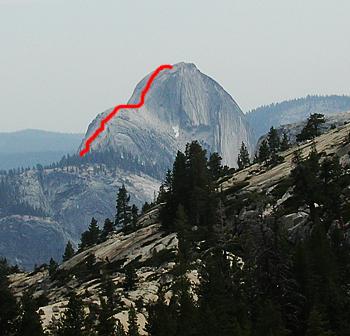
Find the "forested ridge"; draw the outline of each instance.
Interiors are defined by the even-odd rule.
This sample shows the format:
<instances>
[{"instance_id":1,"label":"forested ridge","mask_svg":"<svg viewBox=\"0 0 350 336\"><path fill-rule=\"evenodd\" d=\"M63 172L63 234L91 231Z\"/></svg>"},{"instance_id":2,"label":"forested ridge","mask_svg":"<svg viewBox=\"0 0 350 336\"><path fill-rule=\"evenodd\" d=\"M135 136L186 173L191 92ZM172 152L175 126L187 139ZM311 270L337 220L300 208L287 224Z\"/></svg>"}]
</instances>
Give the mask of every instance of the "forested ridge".
<instances>
[{"instance_id":1,"label":"forested ridge","mask_svg":"<svg viewBox=\"0 0 350 336\"><path fill-rule=\"evenodd\" d=\"M177 153L172 169L168 171L155 203L144 205L141 211L131 204L125 185L117 193L115 218L106 219L102 226L92 219L89 229L83 234L78 251L68 242L63 259L68 266L70 262L75 266L60 267L54 260L33 272L33 276L45 270L50 288L64 289L68 303L60 318L52 321L45 331L51 335L137 335L147 333L152 336L169 335L220 335L245 336L286 335L297 336L348 335L350 328L348 317L350 313L350 269L349 212L350 160L346 161L350 135L344 136L337 152L331 155L317 150L317 123L322 122L320 118L310 118L310 122L300 138L300 142L310 141L308 147L291 147L286 137L280 138L272 127L266 141L254 159L250 157L243 143L238 158L238 172L222 166L218 153L208 153L195 141L187 145L185 151ZM4 335L35 335L22 330L36 330L36 335L42 334L37 310L53 299L49 292L41 291L41 296L28 290L21 300L13 300L6 275L18 272L3 261L0 282L0 302L10 302L5 309L0 307L0 327ZM97 259L95 253L124 237L131 237L130 242L147 229L140 220L155 212L159 213L159 239L177 236L177 249L154 250L150 259L120 262ZM249 180L234 182L240 172L249 171L253 174L274 169L286 159L285 150L292 155L291 172L269 189L246 189ZM140 269L155 270L164 269L166 264L171 265L166 274L172 281L159 281L155 300L132 300L133 295L142 285ZM98 305L91 304L89 290L79 290L85 282L97 282ZM128 312L127 322L123 324L120 318L122 310ZM304 219L287 225L287 220L292 216ZM122 274L121 280L114 281L116 273ZM140 315L144 316L145 324L140 326ZM121 296L129 298L127 305Z\"/></svg>"}]
</instances>

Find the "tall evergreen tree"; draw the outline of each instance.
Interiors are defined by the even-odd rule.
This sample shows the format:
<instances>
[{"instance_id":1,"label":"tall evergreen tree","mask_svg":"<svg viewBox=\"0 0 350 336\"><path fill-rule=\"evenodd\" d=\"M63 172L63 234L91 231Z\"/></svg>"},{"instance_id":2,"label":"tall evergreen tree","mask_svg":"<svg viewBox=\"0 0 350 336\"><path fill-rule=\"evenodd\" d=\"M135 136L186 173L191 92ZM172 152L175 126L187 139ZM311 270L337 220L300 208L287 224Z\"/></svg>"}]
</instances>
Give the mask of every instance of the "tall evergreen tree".
<instances>
[{"instance_id":1,"label":"tall evergreen tree","mask_svg":"<svg viewBox=\"0 0 350 336\"><path fill-rule=\"evenodd\" d=\"M118 320L116 326L116 331L115 336L127 336L127 335L123 326L120 321L121 320Z\"/></svg>"},{"instance_id":2,"label":"tall evergreen tree","mask_svg":"<svg viewBox=\"0 0 350 336\"><path fill-rule=\"evenodd\" d=\"M7 277L9 273L9 269L7 266L7 262L1 259L0 272L0 335L7 336L16 336L17 334L19 318L19 307L17 302L9 287L9 283Z\"/></svg>"},{"instance_id":3,"label":"tall evergreen tree","mask_svg":"<svg viewBox=\"0 0 350 336\"><path fill-rule=\"evenodd\" d=\"M250 164L250 160L249 153L245 144L242 142L238 156L237 162L238 166L239 169L243 169L249 166Z\"/></svg>"},{"instance_id":4,"label":"tall evergreen tree","mask_svg":"<svg viewBox=\"0 0 350 336\"><path fill-rule=\"evenodd\" d=\"M80 248L83 248L92 246L98 243L100 238L101 232L100 228L99 227L95 218L92 218L92 219L87 231L83 232L81 239Z\"/></svg>"},{"instance_id":5,"label":"tall evergreen tree","mask_svg":"<svg viewBox=\"0 0 350 336\"><path fill-rule=\"evenodd\" d=\"M268 136L267 134L267 139L269 147L270 153L276 153L279 151L280 147L280 139L277 130L272 126L269 131Z\"/></svg>"},{"instance_id":6,"label":"tall evergreen tree","mask_svg":"<svg viewBox=\"0 0 350 336\"><path fill-rule=\"evenodd\" d=\"M124 185L124 183L121 188L120 187L117 195L116 208L116 214L115 225L124 229L128 227L131 223L132 219L131 212L131 208L129 204L130 198Z\"/></svg>"},{"instance_id":7,"label":"tall evergreen tree","mask_svg":"<svg viewBox=\"0 0 350 336\"><path fill-rule=\"evenodd\" d=\"M43 336L44 334L39 314L37 312L37 308L36 304L31 295L27 292L25 292L21 300L22 310L22 316L20 322L19 331L19 335L24 336Z\"/></svg>"},{"instance_id":8,"label":"tall evergreen tree","mask_svg":"<svg viewBox=\"0 0 350 336\"><path fill-rule=\"evenodd\" d=\"M70 259L74 256L75 252L73 247L70 241L68 241L65 249L64 255L62 256L62 260L65 261L66 261Z\"/></svg>"},{"instance_id":9,"label":"tall evergreen tree","mask_svg":"<svg viewBox=\"0 0 350 336\"><path fill-rule=\"evenodd\" d=\"M282 137L281 143L280 146L280 150L283 151L288 150L290 147L291 146L289 140L287 133L284 130Z\"/></svg>"},{"instance_id":10,"label":"tall evergreen tree","mask_svg":"<svg viewBox=\"0 0 350 336\"><path fill-rule=\"evenodd\" d=\"M58 263L52 258L50 258L49 265L49 274L51 278L56 272L58 268Z\"/></svg>"},{"instance_id":11,"label":"tall evergreen tree","mask_svg":"<svg viewBox=\"0 0 350 336\"><path fill-rule=\"evenodd\" d=\"M128 329L127 336L140 336L139 330L139 326L137 320L137 316L135 308L132 306L129 310L128 325Z\"/></svg>"},{"instance_id":12,"label":"tall evergreen tree","mask_svg":"<svg viewBox=\"0 0 350 336\"><path fill-rule=\"evenodd\" d=\"M109 336L114 335L116 321L114 317L113 316L113 311L104 298L100 297L100 308L98 322L99 322L97 328L98 336Z\"/></svg>"},{"instance_id":13,"label":"tall evergreen tree","mask_svg":"<svg viewBox=\"0 0 350 336\"><path fill-rule=\"evenodd\" d=\"M59 322L57 333L58 336L83 336L85 327L85 313L83 303L79 297L73 291L70 296L66 311L65 311L63 316Z\"/></svg>"},{"instance_id":14,"label":"tall evergreen tree","mask_svg":"<svg viewBox=\"0 0 350 336\"><path fill-rule=\"evenodd\" d=\"M270 156L270 148L268 143L266 139L264 139L259 148L258 161L261 163L265 163L269 160Z\"/></svg>"},{"instance_id":15,"label":"tall evergreen tree","mask_svg":"<svg viewBox=\"0 0 350 336\"><path fill-rule=\"evenodd\" d=\"M104 240L106 240L108 235L114 231L114 225L112 221L108 218L106 218L104 224L101 235L101 238Z\"/></svg>"},{"instance_id":16,"label":"tall evergreen tree","mask_svg":"<svg viewBox=\"0 0 350 336\"><path fill-rule=\"evenodd\" d=\"M305 126L302 130L300 134L298 134L296 138L298 142L313 139L321 134L320 127L324 122L325 124L325 118L323 114L316 113L311 115L310 115Z\"/></svg>"},{"instance_id":17,"label":"tall evergreen tree","mask_svg":"<svg viewBox=\"0 0 350 336\"><path fill-rule=\"evenodd\" d=\"M216 152L215 152L211 154L208 161L208 166L210 175L212 180L215 181L219 179L222 175L223 171L222 162L221 164L222 159L220 155Z\"/></svg>"}]
</instances>

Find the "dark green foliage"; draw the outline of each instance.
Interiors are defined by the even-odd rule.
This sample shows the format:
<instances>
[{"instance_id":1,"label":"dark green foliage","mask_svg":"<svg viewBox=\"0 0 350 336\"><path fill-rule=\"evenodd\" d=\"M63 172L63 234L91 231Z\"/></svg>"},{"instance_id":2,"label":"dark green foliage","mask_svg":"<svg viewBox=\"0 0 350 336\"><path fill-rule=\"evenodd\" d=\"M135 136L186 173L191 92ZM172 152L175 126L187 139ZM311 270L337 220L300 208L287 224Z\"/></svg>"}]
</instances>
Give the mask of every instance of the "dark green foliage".
<instances>
[{"instance_id":1,"label":"dark green foliage","mask_svg":"<svg viewBox=\"0 0 350 336\"><path fill-rule=\"evenodd\" d=\"M329 331L329 323L327 323L322 315L317 309L313 309L310 314L308 322L308 327L305 336L335 336L335 333Z\"/></svg>"},{"instance_id":2,"label":"dark green foliage","mask_svg":"<svg viewBox=\"0 0 350 336\"><path fill-rule=\"evenodd\" d=\"M213 181L206 157L206 151L202 149L198 142L194 141L186 146L186 150L185 154L178 151L174 164L172 173L164 184L164 200L166 204L161 210L161 221L164 229L168 231L175 231L174 224L179 204L182 205L188 220L189 229L195 226L198 240L201 235L205 235L211 230L210 226L213 221L215 210L215 193L213 190Z\"/></svg>"},{"instance_id":3,"label":"dark green foliage","mask_svg":"<svg viewBox=\"0 0 350 336\"><path fill-rule=\"evenodd\" d=\"M131 210L131 230L134 231L137 229L138 212L138 209L136 205L134 204L133 203Z\"/></svg>"},{"instance_id":4,"label":"dark green foliage","mask_svg":"<svg viewBox=\"0 0 350 336\"><path fill-rule=\"evenodd\" d=\"M108 235L114 231L114 224L109 218L105 219L105 220L101 235L102 240L106 240Z\"/></svg>"},{"instance_id":5,"label":"dark green foliage","mask_svg":"<svg viewBox=\"0 0 350 336\"><path fill-rule=\"evenodd\" d=\"M129 204L130 198L124 185L119 189L117 196L116 207L116 212L115 225L121 228L125 229L131 224L132 220L131 207Z\"/></svg>"},{"instance_id":6,"label":"dark green foliage","mask_svg":"<svg viewBox=\"0 0 350 336\"><path fill-rule=\"evenodd\" d=\"M85 328L85 313L82 301L73 291L70 296L66 311L65 312L58 324L56 334L58 336L83 336Z\"/></svg>"},{"instance_id":7,"label":"dark green foliage","mask_svg":"<svg viewBox=\"0 0 350 336\"><path fill-rule=\"evenodd\" d=\"M129 311L128 324L128 329L127 336L140 336L139 331L139 326L137 322L137 316L136 311L134 307L131 307Z\"/></svg>"},{"instance_id":8,"label":"dark green foliage","mask_svg":"<svg viewBox=\"0 0 350 336\"><path fill-rule=\"evenodd\" d=\"M284 132L283 133L280 145L280 150L283 151L288 150L290 148L291 144L289 143L289 139L287 134L288 133Z\"/></svg>"},{"instance_id":9,"label":"dark green foliage","mask_svg":"<svg viewBox=\"0 0 350 336\"><path fill-rule=\"evenodd\" d=\"M130 291L135 289L136 288L137 276L135 269L132 264L128 264L125 268L125 275L124 286L125 290Z\"/></svg>"},{"instance_id":10,"label":"dark green foliage","mask_svg":"<svg viewBox=\"0 0 350 336\"><path fill-rule=\"evenodd\" d=\"M238 156L237 160L237 164L239 169L243 169L247 167L251 164L248 150L244 142L242 142Z\"/></svg>"},{"instance_id":11,"label":"dark green foliage","mask_svg":"<svg viewBox=\"0 0 350 336\"><path fill-rule=\"evenodd\" d=\"M302 129L301 133L297 135L297 141L299 142L307 140L313 139L321 134L320 130L320 126L324 123L325 123L325 118L323 114L316 113L311 115L310 116L307 120L307 122L306 126Z\"/></svg>"},{"instance_id":12,"label":"dark green foliage","mask_svg":"<svg viewBox=\"0 0 350 336\"><path fill-rule=\"evenodd\" d=\"M296 153L292 161L296 164L294 169L292 170L291 175L295 186L294 191L294 196L298 204L302 204L306 203L310 210L312 218L315 219L316 213L317 211L315 205L319 203L321 196L320 184L319 175L319 156L317 152L315 146L311 152L307 160L301 162L300 152Z\"/></svg>"},{"instance_id":13,"label":"dark green foliage","mask_svg":"<svg viewBox=\"0 0 350 336\"><path fill-rule=\"evenodd\" d=\"M58 264L52 257L49 262L49 274L51 278L54 276L58 268Z\"/></svg>"},{"instance_id":14,"label":"dark green foliage","mask_svg":"<svg viewBox=\"0 0 350 336\"><path fill-rule=\"evenodd\" d=\"M100 307L98 320L98 324L97 328L98 336L109 336L114 334L115 327L116 321L114 317L113 316L113 310L110 305L106 302L104 298L100 297Z\"/></svg>"},{"instance_id":15,"label":"dark green foliage","mask_svg":"<svg viewBox=\"0 0 350 336\"><path fill-rule=\"evenodd\" d=\"M148 310L148 317L146 326L146 330L150 336L175 336L177 329L177 324L176 311L173 304L168 305L165 303L164 292L161 287L158 292L158 298L157 302L149 305Z\"/></svg>"},{"instance_id":16,"label":"dark green foliage","mask_svg":"<svg viewBox=\"0 0 350 336\"><path fill-rule=\"evenodd\" d=\"M118 320L116 325L116 329L115 336L127 336L127 335L123 326L119 320Z\"/></svg>"},{"instance_id":17,"label":"dark green foliage","mask_svg":"<svg viewBox=\"0 0 350 336\"><path fill-rule=\"evenodd\" d=\"M93 246L99 242L101 231L99 227L95 218L92 218L92 219L87 231L83 232L82 236L81 237L81 242L79 248L82 249Z\"/></svg>"},{"instance_id":18,"label":"dark green foliage","mask_svg":"<svg viewBox=\"0 0 350 336\"><path fill-rule=\"evenodd\" d=\"M0 262L0 335L7 336L13 336L17 335L17 331L19 320L19 307L14 296L13 295L10 290L8 281L7 276L10 272L10 267L7 263L5 259L1 259Z\"/></svg>"},{"instance_id":19,"label":"dark green foliage","mask_svg":"<svg viewBox=\"0 0 350 336\"><path fill-rule=\"evenodd\" d=\"M65 261L69 260L70 259L74 256L75 252L73 247L70 241L68 241L68 242L65 249L64 255L62 256L62 260Z\"/></svg>"},{"instance_id":20,"label":"dark green foliage","mask_svg":"<svg viewBox=\"0 0 350 336\"><path fill-rule=\"evenodd\" d=\"M270 149L267 140L265 140L267 139L263 140L259 148L258 161L261 163L266 163L270 157Z\"/></svg>"},{"instance_id":21,"label":"dark green foliage","mask_svg":"<svg viewBox=\"0 0 350 336\"><path fill-rule=\"evenodd\" d=\"M22 315L21 320L19 326L19 335L24 336L43 336L44 332L41 323L40 317L37 311L38 307L32 296L27 292L25 292L21 300L21 305Z\"/></svg>"},{"instance_id":22,"label":"dark green foliage","mask_svg":"<svg viewBox=\"0 0 350 336\"><path fill-rule=\"evenodd\" d=\"M273 127L271 127L267 136L267 139L269 147L271 153L276 152L278 152L280 148L280 139L276 129Z\"/></svg>"},{"instance_id":23,"label":"dark green foliage","mask_svg":"<svg viewBox=\"0 0 350 336\"><path fill-rule=\"evenodd\" d=\"M215 152L211 154L208 161L208 166L209 172L211 176L211 179L214 181L218 180L222 175L223 173L223 167L221 162L222 160L221 156L217 153Z\"/></svg>"}]
</instances>

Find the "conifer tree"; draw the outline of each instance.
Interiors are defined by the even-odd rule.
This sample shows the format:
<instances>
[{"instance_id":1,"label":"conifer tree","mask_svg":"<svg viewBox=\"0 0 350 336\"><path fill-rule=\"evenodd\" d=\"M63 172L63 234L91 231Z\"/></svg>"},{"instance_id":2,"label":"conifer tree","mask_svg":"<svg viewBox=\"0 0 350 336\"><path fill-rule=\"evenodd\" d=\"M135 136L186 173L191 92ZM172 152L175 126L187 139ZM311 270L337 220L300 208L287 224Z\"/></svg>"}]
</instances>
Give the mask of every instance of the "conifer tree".
<instances>
[{"instance_id":1,"label":"conifer tree","mask_svg":"<svg viewBox=\"0 0 350 336\"><path fill-rule=\"evenodd\" d=\"M313 309L310 314L308 321L308 327L306 332L306 336L336 336L334 332L329 331L329 329L327 325L327 321L325 321L323 316L322 315L317 309Z\"/></svg>"},{"instance_id":2,"label":"conifer tree","mask_svg":"<svg viewBox=\"0 0 350 336\"><path fill-rule=\"evenodd\" d=\"M127 336L127 335L123 326L121 322L119 321L121 320L118 320L116 326L116 331L115 336Z\"/></svg>"},{"instance_id":3,"label":"conifer tree","mask_svg":"<svg viewBox=\"0 0 350 336\"><path fill-rule=\"evenodd\" d=\"M65 249L64 255L62 256L62 260L65 261L66 261L70 259L74 256L75 252L73 247L70 241L68 241Z\"/></svg>"},{"instance_id":4,"label":"conifer tree","mask_svg":"<svg viewBox=\"0 0 350 336\"><path fill-rule=\"evenodd\" d=\"M80 248L83 248L92 246L98 243L100 238L101 232L100 228L99 227L95 218L92 218L92 219L87 231L83 232L81 239Z\"/></svg>"},{"instance_id":5,"label":"conifer tree","mask_svg":"<svg viewBox=\"0 0 350 336\"><path fill-rule=\"evenodd\" d=\"M98 322L99 322L97 328L98 336L107 336L114 335L116 319L113 316L113 311L110 306L105 300L102 296L100 299L100 308Z\"/></svg>"},{"instance_id":6,"label":"conifer tree","mask_svg":"<svg viewBox=\"0 0 350 336\"><path fill-rule=\"evenodd\" d=\"M177 315L173 304L167 305L165 302L164 292L163 288L159 288L158 293L158 298L156 302L149 305L147 310L148 312L148 317L145 329L148 332L149 336L175 336L177 331Z\"/></svg>"},{"instance_id":7,"label":"conifer tree","mask_svg":"<svg viewBox=\"0 0 350 336\"><path fill-rule=\"evenodd\" d=\"M137 316L135 308L132 306L129 311L128 324L128 329L127 336L140 336L139 331L139 326L137 320Z\"/></svg>"},{"instance_id":8,"label":"conifer tree","mask_svg":"<svg viewBox=\"0 0 350 336\"><path fill-rule=\"evenodd\" d=\"M129 204L130 198L124 185L124 183L121 188L119 190L117 195L116 208L116 214L115 225L124 229L126 229L131 223L132 219L131 212L131 208Z\"/></svg>"},{"instance_id":9,"label":"conifer tree","mask_svg":"<svg viewBox=\"0 0 350 336\"><path fill-rule=\"evenodd\" d=\"M51 278L56 272L58 268L58 263L52 258L50 258L49 265L49 274Z\"/></svg>"},{"instance_id":10,"label":"conifer tree","mask_svg":"<svg viewBox=\"0 0 350 336\"><path fill-rule=\"evenodd\" d=\"M126 266L125 270L125 274L124 289L128 291L133 290L136 288L137 276L135 269L132 264L131 266L130 264Z\"/></svg>"},{"instance_id":11,"label":"conifer tree","mask_svg":"<svg viewBox=\"0 0 350 336\"><path fill-rule=\"evenodd\" d=\"M19 315L19 307L16 300L9 287L9 283L7 277L9 271L6 260L1 260L0 271L0 335L9 336L15 336L18 329Z\"/></svg>"},{"instance_id":12,"label":"conifer tree","mask_svg":"<svg viewBox=\"0 0 350 336\"><path fill-rule=\"evenodd\" d=\"M190 228L187 216L184 207L180 204L179 204L176 215L174 225L175 225L175 229L178 234L178 252L177 256L178 262L178 266L180 274L184 274L187 270L188 264L190 260L191 249L191 245Z\"/></svg>"},{"instance_id":13,"label":"conifer tree","mask_svg":"<svg viewBox=\"0 0 350 336\"><path fill-rule=\"evenodd\" d=\"M270 149L267 140L263 140L259 148L258 161L261 163L266 163L268 160L270 156Z\"/></svg>"},{"instance_id":14,"label":"conifer tree","mask_svg":"<svg viewBox=\"0 0 350 336\"><path fill-rule=\"evenodd\" d=\"M278 135L277 130L272 126L269 131L268 136L267 134L267 139L269 147L270 153L276 153L279 151L280 147L280 139Z\"/></svg>"},{"instance_id":15,"label":"conifer tree","mask_svg":"<svg viewBox=\"0 0 350 336\"><path fill-rule=\"evenodd\" d=\"M79 297L73 291L70 296L66 311L65 311L63 316L59 322L57 333L58 336L83 336L85 327L85 313L83 303Z\"/></svg>"},{"instance_id":16,"label":"conifer tree","mask_svg":"<svg viewBox=\"0 0 350 336\"><path fill-rule=\"evenodd\" d=\"M300 134L298 134L296 138L298 142L313 139L321 134L320 130L320 126L324 123L325 123L325 118L323 114L316 113L311 115L310 115L305 126L302 130Z\"/></svg>"},{"instance_id":17,"label":"conifer tree","mask_svg":"<svg viewBox=\"0 0 350 336\"><path fill-rule=\"evenodd\" d=\"M134 232L137 228L138 213L138 209L136 205L134 204L133 203L131 210L131 227Z\"/></svg>"},{"instance_id":18,"label":"conifer tree","mask_svg":"<svg viewBox=\"0 0 350 336\"><path fill-rule=\"evenodd\" d=\"M243 169L249 166L250 164L249 152L248 151L246 145L242 142L239 154L238 155L237 163L239 169Z\"/></svg>"},{"instance_id":19,"label":"conifer tree","mask_svg":"<svg viewBox=\"0 0 350 336\"><path fill-rule=\"evenodd\" d=\"M211 154L208 161L208 166L210 174L212 181L215 181L219 179L219 178L222 174L223 170L222 163L221 164L222 159L220 155L216 152L215 152Z\"/></svg>"},{"instance_id":20,"label":"conifer tree","mask_svg":"<svg viewBox=\"0 0 350 336\"><path fill-rule=\"evenodd\" d=\"M40 317L36 310L38 310L32 296L27 292L25 292L21 300L22 310L22 316L20 322L19 331L19 335L24 336L43 336L44 332L42 326Z\"/></svg>"},{"instance_id":21,"label":"conifer tree","mask_svg":"<svg viewBox=\"0 0 350 336\"><path fill-rule=\"evenodd\" d=\"M282 137L281 143L280 146L280 150L283 151L288 150L290 147L289 139L287 134L284 130Z\"/></svg>"},{"instance_id":22,"label":"conifer tree","mask_svg":"<svg viewBox=\"0 0 350 336\"><path fill-rule=\"evenodd\" d=\"M114 231L114 225L112 221L108 218L106 218L104 224L101 235L101 238L104 240L106 240L108 235Z\"/></svg>"}]
</instances>

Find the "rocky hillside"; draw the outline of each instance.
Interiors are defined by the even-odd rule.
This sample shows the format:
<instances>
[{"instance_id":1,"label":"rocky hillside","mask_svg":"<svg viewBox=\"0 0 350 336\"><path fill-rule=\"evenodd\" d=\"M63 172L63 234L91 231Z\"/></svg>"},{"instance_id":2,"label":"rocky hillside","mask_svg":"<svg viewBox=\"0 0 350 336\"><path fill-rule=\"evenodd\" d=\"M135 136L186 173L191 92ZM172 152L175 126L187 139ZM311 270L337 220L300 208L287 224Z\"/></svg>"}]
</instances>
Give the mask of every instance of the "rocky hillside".
<instances>
[{"instance_id":1,"label":"rocky hillside","mask_svg":"<svg viewBox=\"0 0 350 336\"><path fill-rule=\"evenodd\" d=\"M39 309L44 326L48 326L50 320L59 318L61 313L65 311L69 293L73 290L83 295L85 304L90 307L100 305L101 287L101 274L108 272L116 286L122 302L122 308L115 317L127 327L128 310L133 304L137 307L140 330L141 334L146 334L144 327L148 314L145 306L157 299L160 287L167 288L165 297L169 299L172 295L172 286L176 277L176 256L178 249L178 235L164 231L159 222L159 211L164 205L160 204L138 219L138 230L128 234L120 233L112 233L105 242L93 246L81 252L62 264L53 276L49 274L47 267L38 268L34 273L19 273L11 275L12 290L19 296L26 289L31 288L34 292L34 297L38 298L45 294L49 302ZM306 204L297 207L291 203L293 196L293 188L290 178L291 169L296 165L292 162L296 152L300 152L301 159L309 156L311 151L316 149L322 159L334 157L338 158L346 176L350 162L350 145L349 141L350 125L346 124L331 130L315 139L315 147L311 142L307 142L298 147L294 147L280 154L283 159L282 163L272 167L254 164L247 168L224 176L218 181L217 190L223 203L223 209L219 211L227 223L220 230L224 235L219 237L227 243L219 243L236 246L240 238L245 236L248 227L259 236L263 227L261 221L273 218L280 227L286 230L291 244L305 239L312 231L311 213ZM126 269L131 263L136 271L136 287L131 290L125 288ZM198 283L198 275L196 267L201 264L200 259L186 275L194 287ZM350 215L345 210L341 225L335 221L333 225L337 225L343 230L349 230ZM345 208L350 196L348 190L350 185L346 185L338 196ZM207 251L197 256L203 259ZM238 248L236 257L240 260L240 253ZM267 230L265 234L273 234Z\"/></svg>"}]
</instances>

